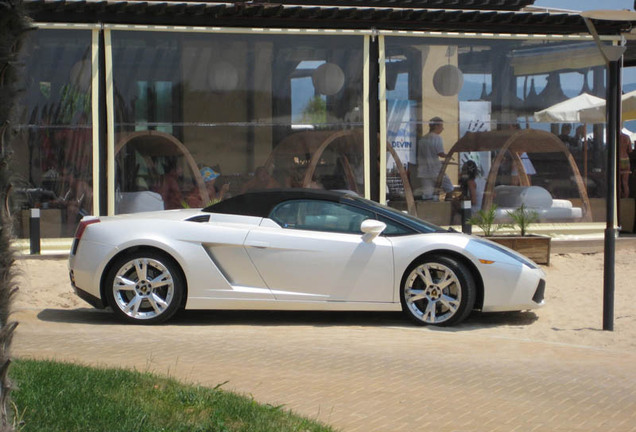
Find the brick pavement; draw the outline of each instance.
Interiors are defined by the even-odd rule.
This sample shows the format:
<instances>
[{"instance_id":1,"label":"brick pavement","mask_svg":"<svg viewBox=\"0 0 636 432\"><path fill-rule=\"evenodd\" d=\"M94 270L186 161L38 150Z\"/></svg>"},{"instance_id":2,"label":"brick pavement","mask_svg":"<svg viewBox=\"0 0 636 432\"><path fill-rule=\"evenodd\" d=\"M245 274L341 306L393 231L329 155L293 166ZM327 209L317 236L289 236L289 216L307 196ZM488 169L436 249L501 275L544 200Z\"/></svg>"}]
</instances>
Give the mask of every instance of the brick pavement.
<instances>
[{"instance_id":1,"label":"brick pavement","mask_svg":"<svg viewBox=\"0 0 636 432\"><path fill-rule=\"evenodd\" d=\"M186 381L211 386L227 382L223 388L250 395L260 402L285 406L303 415L318 419L344 431L404 431L429 430L442 432L521 431L636 431L636 353L474 335L468 330L443 330L413 327L397 314L365 314L240 312L204 312L188 313L169 325L150 327L117 324L110 314L86 308L73 310L22 310L14 317L20 321L13 347L14 354L20 357L51 358L101 366L127 367L164 374Z\"/></svg>"}]
</instances>

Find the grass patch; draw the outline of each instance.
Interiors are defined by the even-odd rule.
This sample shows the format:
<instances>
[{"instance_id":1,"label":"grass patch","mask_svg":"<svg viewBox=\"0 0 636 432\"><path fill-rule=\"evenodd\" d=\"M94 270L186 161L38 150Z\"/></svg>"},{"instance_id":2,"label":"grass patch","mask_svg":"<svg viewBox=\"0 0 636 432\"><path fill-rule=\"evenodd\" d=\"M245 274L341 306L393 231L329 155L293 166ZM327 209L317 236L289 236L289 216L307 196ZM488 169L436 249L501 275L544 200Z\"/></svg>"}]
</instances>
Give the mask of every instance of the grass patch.
<instances>
[{"instance_id":1,"label":"grass patch","mask_svg":"<svg viewBox=\"0 0 636 432\"><path fill-rule=\"evenodd\" d=\"M161 377L148 373L116 369L100 369L50 361L16 360L10 370L10 376L18 388L12 392L19 432L41 431L122 432L223 432L248 431L252 432L279 431L334 431L331 428L293 414L282 407L258 404L253 400L218 388L214 389L198 386L183 385L175 380Z\"/></svg>"}]
</instances>

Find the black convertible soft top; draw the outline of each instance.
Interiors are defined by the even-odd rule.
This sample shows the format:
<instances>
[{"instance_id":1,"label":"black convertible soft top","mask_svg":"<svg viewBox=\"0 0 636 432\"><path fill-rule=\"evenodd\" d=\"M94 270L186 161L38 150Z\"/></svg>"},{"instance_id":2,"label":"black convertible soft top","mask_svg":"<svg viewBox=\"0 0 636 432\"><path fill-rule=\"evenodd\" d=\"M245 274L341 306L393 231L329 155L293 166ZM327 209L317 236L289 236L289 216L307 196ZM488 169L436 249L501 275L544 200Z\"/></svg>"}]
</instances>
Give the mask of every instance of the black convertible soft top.
<instances>
[{"instance_id":1,"label":"black convertible soft top","mask_svg":"<svg viewBox=\"0 0 636 432\"><path fill-rule=\"evenodd\" d=\"M368 210L376 214L376 218L385 218L401 224L415 232L423 233L438 232L447 232L443 228L399 211L360 197L353 191L339 191L312 189L298 189L272 189L251 191L225 200L205 208L203 211L210 213L231 214L267 218L278 204L291 200L319 200L337 202Z\"/></svg>"},{"instance_id":2,"label":"black convertible soft top","mask_svg":"<svg viewBox=\"0 0 636 432\"><path fill-rule=\"evenodd\" d=\"M204 212L261 217L268 217L274 207L282 202L290 200L301 200L305 199L314 200L322 200L340 202L342 198L348 194L347 192L312 189L276 189L258 190L252 191L226 199L203 209Z\"/></svg>"}]
</instances>

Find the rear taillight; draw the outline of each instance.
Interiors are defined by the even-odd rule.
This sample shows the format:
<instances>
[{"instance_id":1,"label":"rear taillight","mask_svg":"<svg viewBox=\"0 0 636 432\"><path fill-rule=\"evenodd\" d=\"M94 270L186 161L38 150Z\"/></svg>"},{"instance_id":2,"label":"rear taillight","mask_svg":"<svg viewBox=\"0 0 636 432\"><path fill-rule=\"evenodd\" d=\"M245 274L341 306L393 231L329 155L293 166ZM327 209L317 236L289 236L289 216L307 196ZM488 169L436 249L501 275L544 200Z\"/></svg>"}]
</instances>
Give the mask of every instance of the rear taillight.
<instances>
[{"instance_id":1,"label":"rear taillight","mask_svg":"<svg viewBox=\"0 0 636 432\"><path fill-rule=\"evenodd\" d=\"M96 218L89 219L82 219L79 223L76 230L71 250L71 255L75 255L77 251L78 245L79 247L79 242L86 229L88 225L100 222L100 219Z\"/></svg>"},{"instance_id":2,"label":"rear taillight","mask_svg":"<svg viewBox=\"0 0 636 432\"><path fill-rule=\"evenodd\" d=\"M75 237L73 237L77 240L80 240L86 229L88 225L100 222L100 219L96 218L92 219L81 220L78 225L76 230Z\"/></svg>"}]
</instances>

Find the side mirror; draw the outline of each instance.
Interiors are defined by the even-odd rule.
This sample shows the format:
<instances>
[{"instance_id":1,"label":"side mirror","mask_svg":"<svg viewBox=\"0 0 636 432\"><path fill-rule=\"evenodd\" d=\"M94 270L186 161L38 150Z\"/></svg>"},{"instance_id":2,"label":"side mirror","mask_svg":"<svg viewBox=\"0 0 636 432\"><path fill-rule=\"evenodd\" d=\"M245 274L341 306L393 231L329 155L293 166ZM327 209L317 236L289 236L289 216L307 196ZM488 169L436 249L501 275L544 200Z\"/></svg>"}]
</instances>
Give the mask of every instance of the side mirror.
<instances>
[{"instance_id":1,"label":"side mirror","mask_svg":"<svg viewBox=\"0 0 636 432\"><path fill-rule=\"evenodd\" d=\"M386 229L386 224L380 221L373 219L365 219L361 224L360 230L364 233L363 237L363 241L368 243L372 241Z\"/></svg>"}]
</instances>

